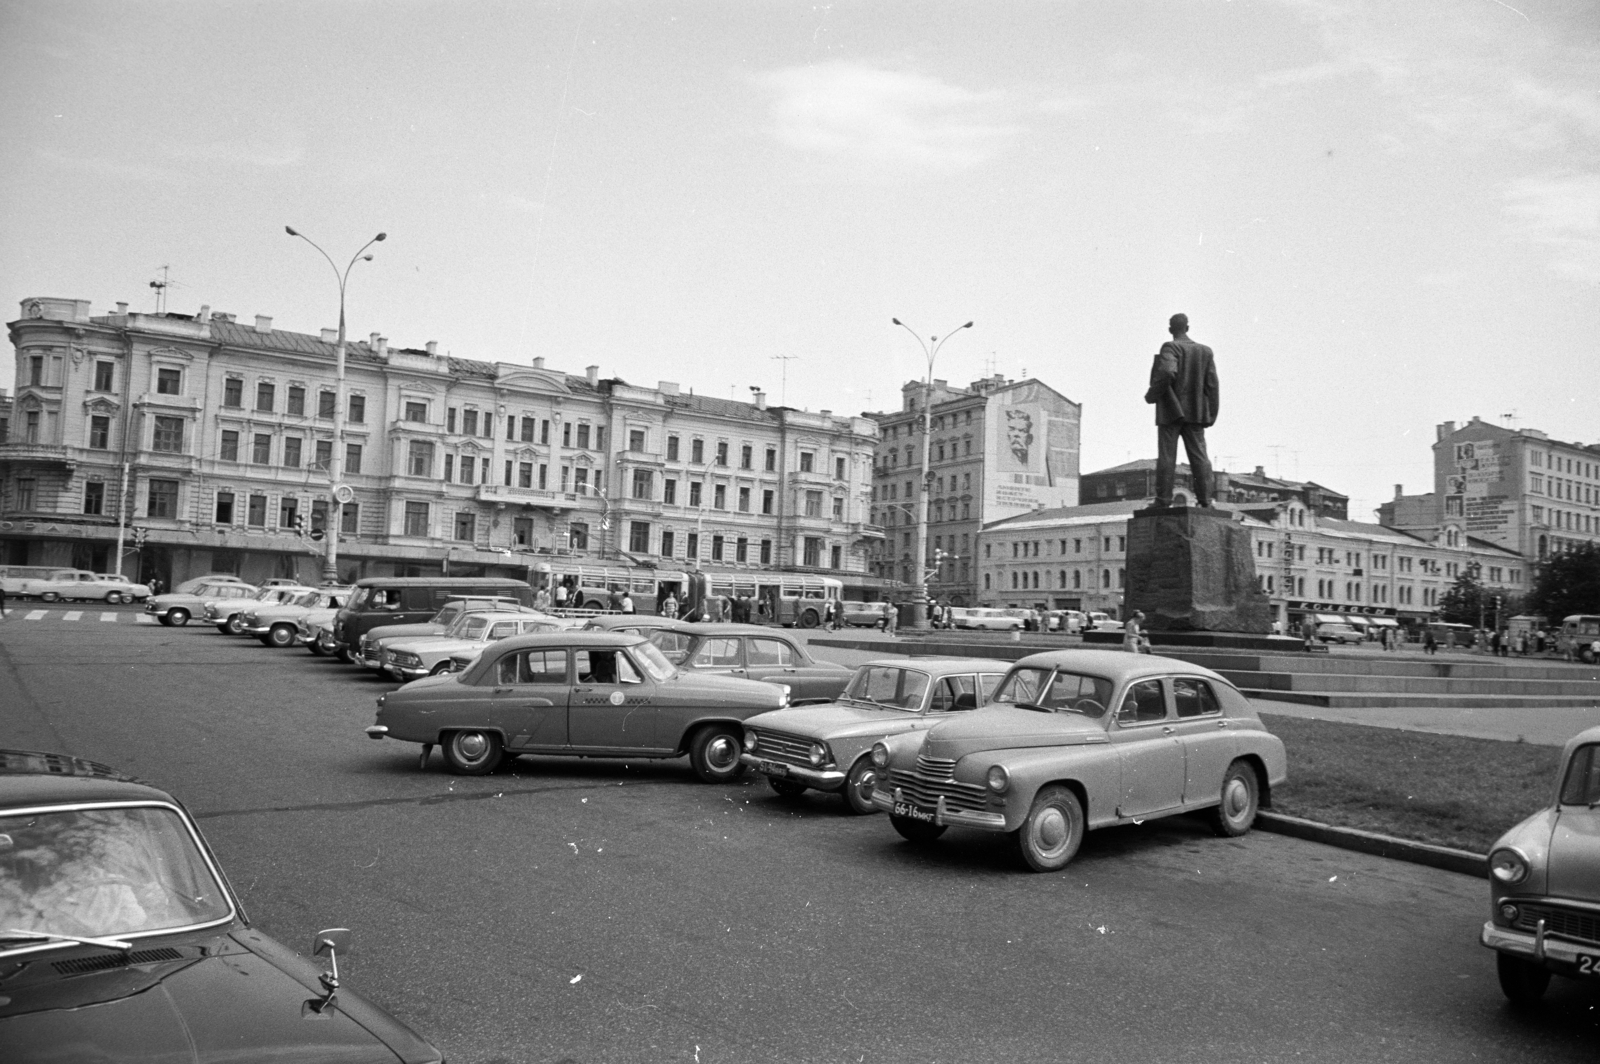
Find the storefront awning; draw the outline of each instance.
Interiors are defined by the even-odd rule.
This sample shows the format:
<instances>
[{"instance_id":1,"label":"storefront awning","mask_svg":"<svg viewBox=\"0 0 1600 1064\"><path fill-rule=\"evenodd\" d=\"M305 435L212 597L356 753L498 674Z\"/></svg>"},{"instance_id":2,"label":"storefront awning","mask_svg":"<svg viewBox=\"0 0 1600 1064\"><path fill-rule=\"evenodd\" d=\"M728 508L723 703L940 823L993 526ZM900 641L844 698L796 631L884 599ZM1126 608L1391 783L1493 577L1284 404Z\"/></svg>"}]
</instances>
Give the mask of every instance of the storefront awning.
<instances>
[{"instance_id":1,"label":"storefront awning","mask_svg":"<svg viewBox=\"0 0 1600 1064\"><path fill-rule=\"evenodd\" d=\"M1383 627L1399 627L1398 621L1390 617L1379 617L1370 617L1368 621L1371 625Z\"/></svg>"},{"instance_id":2,"label":"storefront awning","mask_svg":"<svg viewBox=\"0 0 1600 1064\"><path fill-rule=\"evenodd\" d=\"M1315 614L1317 623L1346 623L1348 619L1348 615L1338 614Z\"/></svg>"}]
</instances>

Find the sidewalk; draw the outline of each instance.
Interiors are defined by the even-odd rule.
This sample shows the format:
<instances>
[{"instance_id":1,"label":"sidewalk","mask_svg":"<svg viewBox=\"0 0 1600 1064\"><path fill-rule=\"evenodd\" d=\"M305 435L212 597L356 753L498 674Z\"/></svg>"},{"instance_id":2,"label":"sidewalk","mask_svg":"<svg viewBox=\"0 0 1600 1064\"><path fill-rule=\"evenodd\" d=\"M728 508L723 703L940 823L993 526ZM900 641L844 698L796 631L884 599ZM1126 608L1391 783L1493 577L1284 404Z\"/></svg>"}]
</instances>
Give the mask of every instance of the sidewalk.
<instances>
[{"instance_id":1,"label":"sidewalk","mask_svg":"<svg viewBox=\"0 0 1600 1064\"><path fill-rule=\"evenodd\" d=\"M1558 746L1585 729L1600 724L1600 705L1589 707L1485 708L1399 708L1393 707L1359 708L1320 707L1253 698L1252 703L1260 713L1453 735Z\"/></svg>"}]
</instances>

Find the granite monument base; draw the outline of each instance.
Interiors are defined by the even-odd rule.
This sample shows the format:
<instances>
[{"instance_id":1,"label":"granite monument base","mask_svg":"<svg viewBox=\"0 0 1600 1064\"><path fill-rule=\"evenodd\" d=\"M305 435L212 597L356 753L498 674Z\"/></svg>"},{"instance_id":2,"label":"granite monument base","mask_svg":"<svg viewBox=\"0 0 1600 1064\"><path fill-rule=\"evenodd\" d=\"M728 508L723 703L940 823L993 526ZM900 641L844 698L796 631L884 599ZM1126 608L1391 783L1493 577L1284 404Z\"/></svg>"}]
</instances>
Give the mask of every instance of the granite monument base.
<instances>
[{"instance_id":1,"label":"granite monument base","mask_svg":"<svg viewBox=\"0 0 1600 1064\"><path fill-rule=\"evenodd\" d=\"M1124 617L1141 610L1145 615L1144 626L1156 641L1158 633L1203 632L1266 635L1271 632L1272 606L1258 584L1251 533L1228 512L1205 508L1181 506L1164 508L1151 507L1135 512L1129 520Z\"/></svg>"}]
</instances>

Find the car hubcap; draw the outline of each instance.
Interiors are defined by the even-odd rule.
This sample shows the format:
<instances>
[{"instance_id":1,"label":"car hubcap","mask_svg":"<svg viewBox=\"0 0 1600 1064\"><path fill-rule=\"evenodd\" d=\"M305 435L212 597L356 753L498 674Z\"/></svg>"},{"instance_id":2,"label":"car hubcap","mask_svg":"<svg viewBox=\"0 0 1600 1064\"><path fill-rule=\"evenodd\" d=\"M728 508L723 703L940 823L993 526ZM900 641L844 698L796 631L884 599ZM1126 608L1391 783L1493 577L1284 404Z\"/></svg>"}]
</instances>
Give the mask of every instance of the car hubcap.
<instances>
[{"instance_id":1,"label":"car hubcap","mask_svg":"<svg viewBox=\"0 0 1600 1064\"><path fill-rule=\"evenodd\" d=\"M470 733L457 737L457 749L466 760L477 760L483 756L487 748L487 742L484 736L478 733Z\"/></svg>"},{"instance_id":2,"label":"car hubcap","mask_svg":"<svg viewBox=\"0 0 1600 1064\"><path fill-rule=\"evenodd\" d=\"M1060 809L1050 808L1042 811L1035 823L1033 834L1036 847L1043 856L1054 856L1064 847L1069 834L1067 821Z\"/></svg>"},{"instance_id":3,"label":"car hubcap","mask_svg":"<svg viewBox=\"0 0 1600 1064\"><path fill-rule=\"evenodd\" d=\"M715 737L707 748L707 759L713 768L720 770L726 769L737 761L737 744L726 735Z\"/></svg>"},{"instance_id":4,"label":"car hubcap","mask_svg":"<svg viewBox=\"0 0 1600 1064\"><path fill-rule=\"evenodd\" d=\"M875 787L876 775L875 769L867 769L858 777L855 788L859 800L863 802L870 802Z\"/></svg>"},{"instance_id":5,"label":"car hubcap","mask_svg":"<svg viewBox=\"0 0 1600 1064\"><path fill-rule=\"evenodd\" d=\"M1225 814L1232 820L1238 820L1247 812L1249 802L1248 788L1242 780L1236 778L1229 781L1225 790L1224 803Z\"/></svg>"}]
</instances>

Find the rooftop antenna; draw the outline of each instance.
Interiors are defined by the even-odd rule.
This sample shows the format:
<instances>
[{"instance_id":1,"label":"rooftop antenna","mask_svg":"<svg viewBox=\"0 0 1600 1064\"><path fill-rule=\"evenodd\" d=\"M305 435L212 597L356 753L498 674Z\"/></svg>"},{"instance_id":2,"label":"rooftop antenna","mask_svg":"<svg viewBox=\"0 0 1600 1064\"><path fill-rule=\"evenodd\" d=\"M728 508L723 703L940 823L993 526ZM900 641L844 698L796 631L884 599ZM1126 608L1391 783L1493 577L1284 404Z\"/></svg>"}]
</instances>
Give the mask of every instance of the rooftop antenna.
<instances>
[{"instance_id":1,"label":"rooftop antenna","mask_svg":"<svg viewBox=\"0 0 1600 1064\"><path fill-rule=\"evenodd\" d=\"M161 280L153 280L149 282L149 287L155 290L156 305L155 312L158 316L164 314L166 309L166 291L170 284L169 275L170 266L164 265L160 268Z\"/></svg>"},{"instance_id":2,"label":"rooftop antenna","mask_svg":"<svg viewBox=\"0 0 1600 1064\"><path fill-rule=\"evenodd\" d=\"M990 357L985 358L984 363L984 376L987 378L993 376L995 371L997 351L992 351Z\"/></svg>"},{"instance_id":3,"label":"rooftop antenna","mask_svg":"<svg viewBox=\"0 0 1600 1064\"><path fill-rule=\"evenodd\" d=\"M1281 467L1281 452L1287 449L1286 445L1267 445L1266 449L1273 454L1273 468L1275 472Z\"/></svg>"},{"instance_id":4,"label":"rooftop antenna","mask_svg":"<svg viewBox=\"0 0 1600 1064\"><path fill-rule=\"evenodd\" d=\"M774 360L779 360L782 364L780 403L781 406L787 406L786 397L786 384L787 362L798 358L800 356L788 355L768 356Z\"/></svg>"},{"instance_id":5,"label":"rooftop antenna","mask_svg":"<svg viewBox=\"0 0 1600 1064\"><path fill-rule=\"evenodd\" d=\"M1506 424L1507 428L1515 431L1515 423L1520 420L1515 409L1499 416Z\"/></svg>"}]
</instances>

